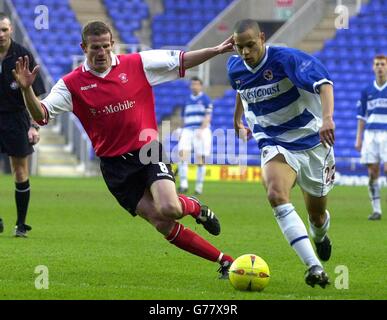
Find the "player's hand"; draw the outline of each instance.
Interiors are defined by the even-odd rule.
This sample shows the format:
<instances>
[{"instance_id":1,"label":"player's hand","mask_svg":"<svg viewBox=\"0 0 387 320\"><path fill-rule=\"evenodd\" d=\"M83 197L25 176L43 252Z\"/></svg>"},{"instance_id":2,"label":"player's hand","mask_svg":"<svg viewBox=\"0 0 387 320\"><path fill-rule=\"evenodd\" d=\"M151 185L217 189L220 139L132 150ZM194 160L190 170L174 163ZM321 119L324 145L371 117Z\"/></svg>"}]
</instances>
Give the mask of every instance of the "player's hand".
<instances>
[{"instance_id":1,"label":"player's hand","mask_svg":"<svg viewBox=\"0 0 387 320\"><path fill-rule=\"evenodd\" d=\"M39 71L39 67L37 64L32 71L32 73L29 69L29 58L26 54L26 56L17 58L15 70L14 68L12 71L13 75L16 81L21 89L26 89L30 87L33 83Z\"/></svg>"},{"instance_id":2,"label":"player's hand","mask_svg":"<svg viewBox=\"0 0 387 320\"><path fill-rule=\"evenodd\" d=\"M34 145L38 143L40 139L40 135L37 129L31 127L28 132L28 137L30 144Z\"/></svg>"},{"instance_id":3,"label":"player's hand","mask_svg":"<svg viewBox=\"0 0 387 320\"><path fill-rule=\"evenodd\" d=\"M323 122L322 127L321 127L319 132L320 138L320 140L325 147L331 147L334 145L335 139L335 133L334 135L335 126L334 121L330 118L328 119L324 119Z\"/></svg>"},{"instance_id":4,"label":"player's hand","mask_svg":"<svg viewBox=\"0 0 387 320\"><path fill-rule=\"evenodd\" d=\"M219 54L224 54L222 53L230 52L234 51L234 40L232 34L231 36L226 39L226 40L216 47Z\"/></svg>"},{"instance_id":5,"label":"player's hand","mask_svg":"<svg viewBox=\"0 0 387 320\"><path fill-rule=\"evenodd\" d=\"M251 130L243 125L244 124L238 123L240 124L234 124L234 128L235 130L236 136L243 140L245 142L251 139L252 138L252 134Z\"/></svg>"}]
</instances>

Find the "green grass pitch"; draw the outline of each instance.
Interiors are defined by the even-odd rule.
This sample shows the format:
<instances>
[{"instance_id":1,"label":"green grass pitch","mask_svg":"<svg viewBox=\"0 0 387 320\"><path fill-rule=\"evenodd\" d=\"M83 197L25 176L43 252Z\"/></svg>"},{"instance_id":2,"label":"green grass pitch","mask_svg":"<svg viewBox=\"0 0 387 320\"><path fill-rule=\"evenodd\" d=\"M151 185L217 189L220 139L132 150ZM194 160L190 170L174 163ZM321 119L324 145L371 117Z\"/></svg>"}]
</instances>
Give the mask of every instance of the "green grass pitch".
<instances>
[{"instance_id":1,"label":"green grass pitch","mask_svg":"<svg viewBox=\"0 0 387 320\"><path fill-rule=\"evenodd\" d=\"M387 223L387 217L379 221L367 221L370 206L366 187L335 187L330 194L329 207L332 216L330 234L333 244L333 256L325 265L332 283L326 290L319 287L311 288L304 283L303 276L305 268L299 259L286 242L278 227L266 199L262 185L254 183L206 183L202 201L209 204L221 219L222 233L218 238L210 235L190 217L183 218L182 222L209 240L217 247L235 257L247 253L254 253L264 258L270 267L271 279L268 287L262 292L236 292L227 281L218 280L216 270L218 265L193 256L172 246L146 222L139 217L133 218L121 209L100 178L73 179L67 178L31 178L32 191L28 221L33 227L28 239L13 238L12 234L15 221L14 185L11 176L0 176L0 215L5 223L4 233L0 234L0 299L127 299L131 300L206 299L210 300L251 299L387 299ZM39 264L48 267L49 288L39 290L35 288L35 281L39 274L34 271ZM339 289L334 286L341 281L337 266L346 266L349 272L348 289ZM306 214L299 189L295 187L292 197L300 216L306 221ZM382 192L384 210L387 211L385 188Z\"/></svg>"}]
</instances>

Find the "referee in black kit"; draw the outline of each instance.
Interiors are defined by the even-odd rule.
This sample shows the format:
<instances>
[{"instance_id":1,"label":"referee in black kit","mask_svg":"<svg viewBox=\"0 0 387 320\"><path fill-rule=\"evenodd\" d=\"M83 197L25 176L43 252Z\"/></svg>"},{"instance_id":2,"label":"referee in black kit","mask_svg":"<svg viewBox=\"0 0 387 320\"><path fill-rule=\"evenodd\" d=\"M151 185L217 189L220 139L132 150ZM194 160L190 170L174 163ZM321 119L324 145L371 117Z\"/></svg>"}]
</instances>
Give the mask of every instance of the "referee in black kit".
<instances>
[{"instance_id":1,"label":"referee in black kit","mask_svg":"<svg viewBox=\"0 0 387 320\"><path fill-rule=\"evenodd\" d=\"M29 171L28 157L34 150L32 146L39 141L39 126L33 122L24 104L23 97L13 76L12 71L18 58L22 56L29 55L30 65L31 71L36 64L30 52L25 48L12 40L11 36L12 32L12 27L10 19L6 14L0 12L0 153L4 153L8 155L10 160L11 168L15 183L15 197L17 212L17 219L15 229L15 237L26 237L27 231L31 231L31 227L25 224L30 196ZM33 86L35 94L39 96L45 92L44 83L39 75ZM4 226L2 219L0 217L0 232L3 232Z\"/></svg>"}]
</instances>

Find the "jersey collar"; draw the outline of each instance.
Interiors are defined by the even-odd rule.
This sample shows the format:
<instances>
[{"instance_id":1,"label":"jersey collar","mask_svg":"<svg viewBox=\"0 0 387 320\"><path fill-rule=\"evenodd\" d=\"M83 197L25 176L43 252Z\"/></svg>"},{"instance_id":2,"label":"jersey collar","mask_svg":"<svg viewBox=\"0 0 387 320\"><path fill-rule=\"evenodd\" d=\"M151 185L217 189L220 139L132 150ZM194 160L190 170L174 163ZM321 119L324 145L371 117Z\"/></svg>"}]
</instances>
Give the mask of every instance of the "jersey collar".
<instances>
[{"instance_id":1,"label":"jersey collar","mask_svg":"<svg viewBox=\"0 0 387 320\"><path fill-rule=\"evenodd\" d=\"M268 58L268 56L269 46L266 46L265 53L265 55L259 64L259 65L254 68L251 68L243 59L243 62L245 66L250 72L255 73L261 69L262 67L266 62Z\"/></svg>"},{"instance_id":2,"label":"jersey collar","mask_svg":"<svg viewBox=\"0 0 387 320\"><path fill-rule=\"evenodd\" d=\"M193 99L197 99L203 95L203 92L201 92L196 95L191 94L191 98Z\"/></svg>"},{"instance_id":3,"label":"jersey collar","mask_svg":"<svg viewBox=\"0 0 387 320\"><path fill-rule=\"evenodd\" d=\"M381 91L385 89L386 87L387 89L387 80L384 85L380 87L377 83L375 79L374 81L374 87L379 91Z\"/></svg>"},{"instance_id":4,"label":"jersey collar","mask_svg":"<svg viewBox=\"0 0 387 320\"><path fill-rule=\"evenodd\" d=\"M112 52L110 54L112 60L112 64L110 68L108 68L105 72L101 73L95 71L91 69L87 62L87 60L86 58L83 64L82 71L85 72L89 71L91 73L102 78L106 77L107 74L111 71L112 67L113 67L119 64L120 62L117 56L117 55Z\"/></svg>"}]
</instances>

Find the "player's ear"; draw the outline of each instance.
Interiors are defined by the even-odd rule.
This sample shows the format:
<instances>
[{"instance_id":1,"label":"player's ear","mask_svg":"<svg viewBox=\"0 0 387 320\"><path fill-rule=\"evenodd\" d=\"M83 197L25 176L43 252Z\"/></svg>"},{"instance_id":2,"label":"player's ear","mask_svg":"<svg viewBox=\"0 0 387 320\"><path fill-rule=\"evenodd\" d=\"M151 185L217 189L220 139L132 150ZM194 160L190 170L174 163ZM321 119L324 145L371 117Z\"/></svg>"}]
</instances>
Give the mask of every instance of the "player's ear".
<instances>
[{"instance_id":1,"label":"player's ear","mask_svg":"<svg viewBox=\"0 0 387 320\"><path fill-rule=\"evenodd\" d=\"M259 37L262 43L264 43L266 39L265 34L264 32L260 32Z\"/></svg>"},{"instance_id":2,"label":"player's ear","mask_svg":"<svg viewBox=\"0 0 387 320\"><path fill-rule=\"evenodd\" d=\"M81 48L84 53L86 53L86 49L87 47L85 43L81 42L80 45Z\"/></svg>"}]
</instances>

